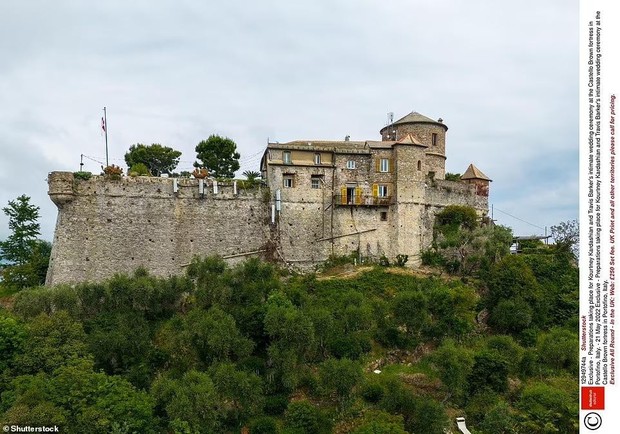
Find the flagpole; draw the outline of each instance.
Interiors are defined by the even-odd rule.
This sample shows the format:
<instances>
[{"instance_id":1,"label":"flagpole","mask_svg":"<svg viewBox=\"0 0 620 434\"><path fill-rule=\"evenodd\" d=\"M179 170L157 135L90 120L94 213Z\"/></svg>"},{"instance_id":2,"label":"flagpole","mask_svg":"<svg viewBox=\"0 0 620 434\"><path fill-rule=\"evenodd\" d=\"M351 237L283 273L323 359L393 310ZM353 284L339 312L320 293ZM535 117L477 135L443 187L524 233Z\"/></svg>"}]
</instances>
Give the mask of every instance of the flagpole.
<instances>
[{"instance_id":1,"label":"flagpole","mask_svg":"<svg viewBox=\"0 0 620 434\"><path fill-rule=\"evenodd\" d=\"M107 124L106 107L103 108L104 116L104 130L105 136L106 156L106 167L109 166L108 151L108 145Z\"/></svg>"}]
</instances>

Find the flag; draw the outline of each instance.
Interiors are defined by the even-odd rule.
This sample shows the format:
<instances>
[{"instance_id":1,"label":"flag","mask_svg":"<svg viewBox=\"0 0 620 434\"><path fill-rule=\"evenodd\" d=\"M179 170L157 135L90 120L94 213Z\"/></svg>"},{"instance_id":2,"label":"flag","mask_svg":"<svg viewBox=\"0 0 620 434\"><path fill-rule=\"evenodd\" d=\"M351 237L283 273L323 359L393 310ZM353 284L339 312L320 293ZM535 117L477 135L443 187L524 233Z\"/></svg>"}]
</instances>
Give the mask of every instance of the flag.
<instances>
[{"instance_id":1,"label":"flag","mask_svg":"<svg viewBox=\"0 0 620 434\"><path fill-rule=\"evenodd\" d=\"M101 121L101 125L103 132L106 132L106 125L105 120L102 116Z\"/></svg>"}]
</instances>

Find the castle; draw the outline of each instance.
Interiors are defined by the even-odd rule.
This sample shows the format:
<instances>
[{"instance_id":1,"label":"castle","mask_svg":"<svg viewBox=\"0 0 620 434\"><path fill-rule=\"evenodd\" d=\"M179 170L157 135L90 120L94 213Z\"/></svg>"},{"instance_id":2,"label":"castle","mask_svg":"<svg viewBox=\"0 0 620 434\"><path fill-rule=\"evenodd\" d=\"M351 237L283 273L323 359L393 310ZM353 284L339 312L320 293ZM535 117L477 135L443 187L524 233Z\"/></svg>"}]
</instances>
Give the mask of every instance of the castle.
<instances>
[{"instance_id":1,"label":"castle","mask_svg":"<svg viewBox=\"0 0 620 434\"><path fill-rule=\"evenodd\" d=\"M260 163L263 185L252 189L240 188L236 181L220 182L214 180L141 177L125 177L116 181L97 175L87 180L76 180L72 172L51 172L48 177L49 195L59 210L47 280L48 285L88 280L96 281L143 266L155 275L167 276L181 273L194 255L220 255L231 262L255 255L267 257L297 269L307 270L324 261L331 255L355 254L360 258L376 259L384 257L391 261L398 255L408 255L410 264L419 263L419 253L431 244L435 212L449 205L469 205L485 216L488 209L489 178L473 165L469 166L459 181L445 180L446 140L447 127L443 122L413 112L380 130L381 141L306 141L268 144Z\"/></svg>"}]
</instances>

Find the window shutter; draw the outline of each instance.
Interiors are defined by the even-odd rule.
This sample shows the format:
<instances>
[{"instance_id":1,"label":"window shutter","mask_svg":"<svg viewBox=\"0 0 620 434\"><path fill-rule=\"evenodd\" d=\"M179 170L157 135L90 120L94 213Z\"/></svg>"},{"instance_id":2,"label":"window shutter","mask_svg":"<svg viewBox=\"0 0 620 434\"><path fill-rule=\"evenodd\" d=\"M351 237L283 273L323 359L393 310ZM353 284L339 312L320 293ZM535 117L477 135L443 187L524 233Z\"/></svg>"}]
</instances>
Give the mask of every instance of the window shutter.
<instances>
[{"instance_id":1,"label":"window shutter","mask_svg":"<svg viewBox=\"0 0 620 434\"><path fill-rule=\"evenodd\" d=\"M391 158L389 159L388 160L388 172L393 172L393 159Z\"/></svg>"},{"instance_id":2,"label":"window shutter","mask_svg":"<svg viewBox=\"0 0 620 434\"><path fill-rule=\"evenodd\" d=\"M347 203L347 190L346 186L342 187L341 188L341 204L346 205Z\"/></svg>"},{"instance_id":3,"label":"window shutter","mask_svg":"<svg viewBox=\"0 0 620 434\"><path fill-rule=\"evenodd\" d=\"M372 189L372 193L374 197L378 197L379 189L379 188L378 184L373 184Z\"/></svg>"},{"instance_id":4,"label":"window shutter","mask_svg":"<svg viewBox=\"0 0 620 434\"><path fill-rule=\"evenodd\" d=\"M355 192L355 203L358 205L360 205L362 201L362 188L360 187L356 187Z\"/></svg>"},{"instance_id":5,"label":"window shutter","mask_svg":"<svg viewBox=\"0 0 620 434\"><path fill-rule=\"evenodd\" d=\"M376 172L380 172L380 168L381 160L382 159L378 158L376 160L375 170Z\"/></svg>"}]
</instances>

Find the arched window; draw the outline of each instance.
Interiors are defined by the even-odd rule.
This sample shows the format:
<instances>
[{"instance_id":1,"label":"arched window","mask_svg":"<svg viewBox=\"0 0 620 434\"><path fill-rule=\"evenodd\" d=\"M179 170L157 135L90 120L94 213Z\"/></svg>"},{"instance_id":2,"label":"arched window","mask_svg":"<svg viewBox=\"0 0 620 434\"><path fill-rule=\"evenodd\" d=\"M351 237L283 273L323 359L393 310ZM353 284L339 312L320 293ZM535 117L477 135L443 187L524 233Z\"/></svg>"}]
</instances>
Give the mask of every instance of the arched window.
<instances>
[{"instance_id":1,"label":"arched window","mask_svg":"<svg viewBox=\"0 0 620 434\"><path fill-rule=\"evenodd\" d=\"M421 160L418 160L417 165L417 170L420 171L422 170L421 165Z\"/></svg>"}]
</instances>

